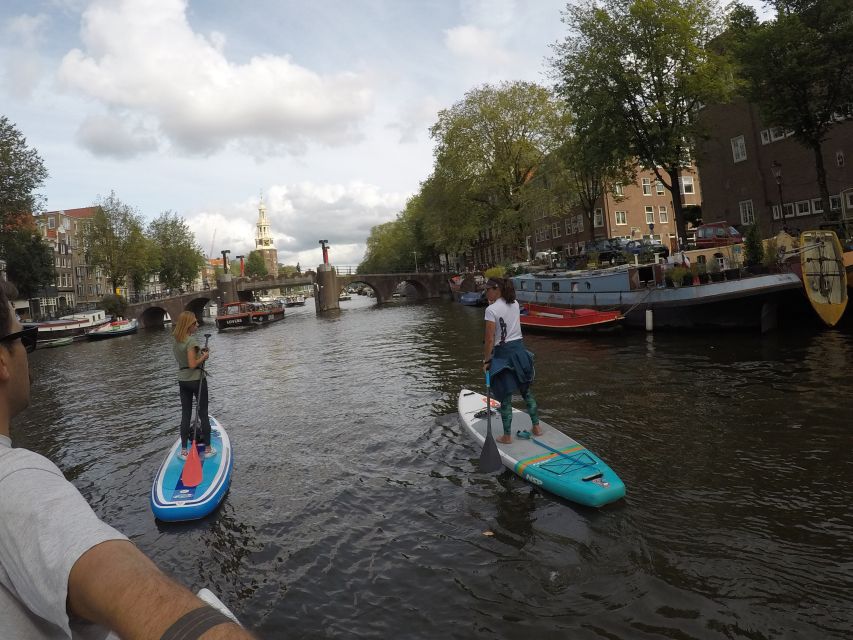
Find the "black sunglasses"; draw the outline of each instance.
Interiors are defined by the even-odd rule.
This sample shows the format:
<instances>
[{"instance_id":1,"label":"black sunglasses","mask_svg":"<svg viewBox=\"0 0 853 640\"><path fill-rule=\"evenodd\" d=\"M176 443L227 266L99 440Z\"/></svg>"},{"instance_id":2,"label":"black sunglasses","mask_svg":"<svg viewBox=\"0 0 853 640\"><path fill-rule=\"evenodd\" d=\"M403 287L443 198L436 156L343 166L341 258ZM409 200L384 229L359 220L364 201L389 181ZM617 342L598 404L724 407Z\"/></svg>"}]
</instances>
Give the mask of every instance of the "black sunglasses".
<instances>
[{"instance_id":1,"label":"black sunglasses","mask_svg":"<svg viewBox=\"0 0 853 640\"><path fill-rule=\"evenodd\" d=\"M31 327L9 334L0 338L0 342L10 342L20 338L21 341L27 353L31 353L35 350L37 342L38 327Z\"/></svg>"}]
</instances>

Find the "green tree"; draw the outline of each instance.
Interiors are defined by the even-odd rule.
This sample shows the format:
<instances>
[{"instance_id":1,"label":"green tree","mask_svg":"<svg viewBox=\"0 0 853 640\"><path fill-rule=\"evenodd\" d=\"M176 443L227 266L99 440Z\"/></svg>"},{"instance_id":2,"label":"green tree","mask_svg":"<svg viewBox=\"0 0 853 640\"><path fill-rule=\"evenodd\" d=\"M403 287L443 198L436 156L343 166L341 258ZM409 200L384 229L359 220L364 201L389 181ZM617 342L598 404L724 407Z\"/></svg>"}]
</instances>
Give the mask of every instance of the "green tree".
<instances>
[{"instance_id":1,"label":"green tree","mask_svg":"<svg viewBox=\"0 0 853 640\"><path fill-rule=\"evenodd\" d=\"M829 194L823 156L823 143L832 127L840 120L853 115L853 4L848 0L775 0L776 18L760 24L754 19L735 25L739 41L734 46L746 87L746 97L758 106L767 123L793 132L794 139L813 152L817 181L826 217L830 215ZM749 12L748 8L740 7L739 16Z\"/></svg>"},{"instance_id":2,"label":"green tree","mask_svg":"<svg viewBox=\"0 0 853 640\"><path fill-rule=\"evenodd\" d=\"M747 231L744 240L744 259L746 266L751 267L757 266L762 264L764 259L764 248L762 238L757 224L752 224Z\"/></svg>"},{"instance_id":3,"label":"green tree","mask_svg":"<svg viewBox=\"0 0 853 640\"><path fill-rule=\"evenodd\" d=\"M137 274L145 270L144 253L134 249L133 242L139 242L143 225L141 216L136 210L119 200L114 191L109 197L100 199L97 210L84 230L83 239L88 264L102 268L110 281L114 292L125 283L131 272Z\"/></svg>"},{"instance_id":4,"label":"green tree","mask_svg":"<svg viewBox=\"0 0 853 640\"><path fill-rule=\"evenodd\" d=\"M46 244L39 233L26 229L16 229L2 234L7 265L7 276L10 281L14 282L21 297L25 299L36 297L38 293L43 287L55 283L56 277L54 256L51 247Z\"/></svg>"},{"instance_id":5,"label":"green tree","mask_svg":"<svg viewBox=\"0 0 853 640\"><path fill-rule=\"evenodd\" d=\"M145 235L141 226L132 229L128 244L128 268L127 277L134 292L141 293L150 280L152 275L158 272L161 254L159 248L150 238Z\"/></svg>"},{"instance_id":6,"label":"green tree","mask_svg":"<svg viewBox=\"0 0 853 640\"><path fill-rule=\"evenodd\" d=\"M197 277L205 261L194 235L185 221L174 212L165 211L148 225L148 235L157 250L158 258L158 270L160 282L168 288L178 288L190 285Z\"/></svg>"},{"instance_id":7,"label":"green tree","mask_svg":"<svg viewBox=\"0 0 853 640\"><path fill-rule=\"evenodd\" d=\"M110 316L124 316L127 306L127 301L123 296L115 294L106 294L101 300L99 306Z\"/></svg>"},{"instance_id":8,"label":"green tree","mask_svg":"<svg viewBox=\"0 0 853 640\"><path fill-rule=\"evenodd\" d=\"M250 277L259 276L264 276L268 275L267 267L261 252L253 249L249 254L246 260L245 267L245 274ZM239 263L236 271L239 273Z\"/></svg>"},{"instance_id":9,"label":"green tree","mask_svg":"<svg viewBox=\"0 0 853 640\"><path fill-rule=\"evenodd\" d=\"M558 91L568 103L572 112L581 114L596 110L624 124L624 136L618 143L617 154L636 158L639 164L652 170L670 192L679 236L685 237L685 224L680 194L680 172L688 163L691 146L704 134L696 117L703 104L726 101L735 87L730 80L732 66L728 58L710 45L724 28L723 17L716 0L604 0L600 3L587 1L568 6L563 19L569 29L569 36L555 47L556 55L552 63L558 82Z\"/></svg>"},{"instance_id":10,"label":"green tree","mask_svg":"<svg viewBox=\"0 0 853 640\"><path fill-rule=\"evenodd\" d=\"M31 215L40 209L41 199L36 191L48 177L48 173L37 151L28 147L25 138L15 125L4 116L0 116L0 257L4 256L3 238L8 231L26 226L31 226Z\"/></svg>"},{"instance_id":11,"label":"green tree","mask_svg":"<svg viewBox=\"0 0 853 640\"><path fill-rule=\"evenodd\" d=\"M444 203L444 213L467 229L491 227L504 236L508 244L518 246L523 240L529 224L526 208L527 200L525 190L546 156L566 137L569 122L561 103L544 87L528 82L513 82L497 86L485 85L468 92L463 99L439 114L438 121L429 131L436 142L434 178L454 201Z\"/></svg>"}]
</instances>

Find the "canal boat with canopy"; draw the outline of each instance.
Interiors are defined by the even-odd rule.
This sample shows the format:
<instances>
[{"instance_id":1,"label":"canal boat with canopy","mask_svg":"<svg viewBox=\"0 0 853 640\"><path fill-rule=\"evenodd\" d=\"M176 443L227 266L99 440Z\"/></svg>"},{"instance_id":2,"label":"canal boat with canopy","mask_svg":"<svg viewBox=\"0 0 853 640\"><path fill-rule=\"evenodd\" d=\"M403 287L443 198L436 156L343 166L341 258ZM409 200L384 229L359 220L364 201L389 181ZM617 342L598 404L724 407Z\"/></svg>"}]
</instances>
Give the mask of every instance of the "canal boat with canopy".
<instances>
[{"instance_id":1,"label":"canal boat with canopy","mask_svg":"<svg viewBox=\"0 0 853 640\"><path fill-rule=\"evenodd\" d=\"M615 472L599 457L582 445L560 431L540 420L539 424L544 433L539 436L531 435L531 418L524 412L512 409L513 442L509 444L496 443L502 464L523 479L558 496L585 506L600 507L620 499L626 494L625 485ZM501 420L494 408L500 405L492 399L487 410L487 396L463 388L458 397L458 412L463 425L479 446L483 446L487 440L489 416L486 411L492 410L492 419Z\"/></svg>"},{"instance_id":2,"label":"canal boat with canopy","mask_svg":"<svg viewBox=\"0 0 853 640\"><path fill-rule=\"evenodd\" d=\"M136 333L138 329L138 322L135 318L130 320L120 319L98 327L88 332L85 336L91 340L98 340L119 337Z\"/></svg>"}]
</instances>

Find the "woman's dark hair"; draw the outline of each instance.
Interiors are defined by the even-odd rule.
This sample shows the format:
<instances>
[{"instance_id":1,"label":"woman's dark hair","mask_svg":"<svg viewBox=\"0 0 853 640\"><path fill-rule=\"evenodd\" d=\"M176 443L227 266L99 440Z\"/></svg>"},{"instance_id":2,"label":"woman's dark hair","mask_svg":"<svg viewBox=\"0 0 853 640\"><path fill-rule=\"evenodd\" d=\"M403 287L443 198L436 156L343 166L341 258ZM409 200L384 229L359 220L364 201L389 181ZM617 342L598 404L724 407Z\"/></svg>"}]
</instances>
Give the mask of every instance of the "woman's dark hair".
<instances>
[{"instance_id":1,"label":"woman's dark hair","mask_svg":"<svg viewBox=\"0 0 853 640\"><path fill-rule=\"evenodd\" d=\"M17 291L13 284L6 281L0 281L0 337L10 334L12 322L12 314L10 302L17 297Z\"/></svg>"},{"instance_id":2,"label":"woman's dark hair","mask_svg":"<svg viewBox=\"0 0 853 640\"><path fill-rule=\"evenodd\" d=\"M510 278L497 278L496 280L500 286L501 292L501 297L509 304L510 304L516 301L516 294L514 286Z\"/></svg>"}]
</instances>

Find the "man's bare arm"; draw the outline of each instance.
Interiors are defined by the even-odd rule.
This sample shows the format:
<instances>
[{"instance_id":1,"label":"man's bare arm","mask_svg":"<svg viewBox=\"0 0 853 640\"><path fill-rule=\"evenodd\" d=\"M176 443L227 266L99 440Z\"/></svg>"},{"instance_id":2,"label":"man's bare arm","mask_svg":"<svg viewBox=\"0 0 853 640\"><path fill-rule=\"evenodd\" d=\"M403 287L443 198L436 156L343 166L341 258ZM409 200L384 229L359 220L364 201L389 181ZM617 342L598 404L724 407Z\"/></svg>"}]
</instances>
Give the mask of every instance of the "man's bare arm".
<instances>
[{"instance_id":1,"label":"man's bare arm","mask_svg":"<svg viewBox=\"0 0 853 640\"><path fill-rule=\"evenodd\" d=\"M158 640L169 627L186 613L207 605L187 589L166 576L140 551L129 541L112 540L96 545L81 556L73 566L69 577L68 592L68 607L73 614L113 630L121 637L142 640ZM213 627L200 637L204 640L251 640L255 638L236 624L228 623Z\"/></svg>"}]
</instances>

